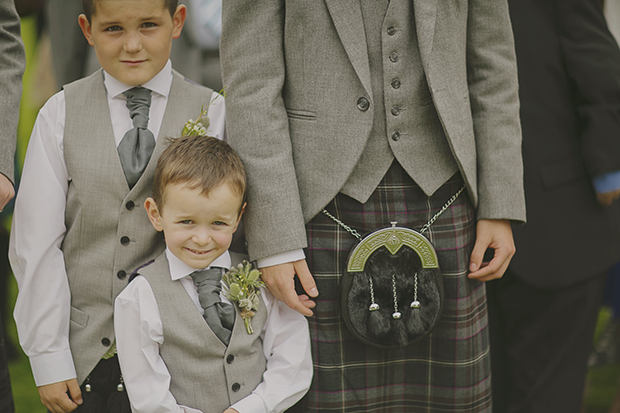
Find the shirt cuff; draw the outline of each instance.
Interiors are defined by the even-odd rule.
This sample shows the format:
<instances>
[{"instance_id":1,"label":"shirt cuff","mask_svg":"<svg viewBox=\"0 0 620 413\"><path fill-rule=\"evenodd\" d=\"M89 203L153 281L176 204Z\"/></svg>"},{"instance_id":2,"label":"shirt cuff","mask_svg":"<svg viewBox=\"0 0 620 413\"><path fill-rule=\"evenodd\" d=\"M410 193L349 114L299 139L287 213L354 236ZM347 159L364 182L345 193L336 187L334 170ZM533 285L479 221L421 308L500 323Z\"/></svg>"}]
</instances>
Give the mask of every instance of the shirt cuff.
<instances>
[{"instance_id":1,"label":"shirt cuff","mask_svg":"<svg viewBox=\"0 0 620 413\"><path fill-rule=\"evenodd\" d=\"M36 387L69 380L77 377L72 356L70 350L60 352L43 354L38 356L34 356L30 357L30 362Z\"/></svg>"},{"instance_id":2,"label":"shirt cuff","mask_svg":"<svg viewBox=\"0 0 620 413\"><path fill-rule=\"evenodd\" d=\"M261 259L257 260L257 264L258 268L268 267L288 263L305 259L305 255L302 248L297 250L289 251L271 256Z\"/></svg>"},{"instance_id":3,"label":"shirt cuff","mask_svg":"<svg viewBox=\"0 0 620 413\"><path fill-rule=\"evenodd\" d=\"M267 409L262 398L256 394L252 393L246 397L231 406L230 407L236 410L240 413L268 413Z\"/></svg>"},{"instance_id":4,"label":"shirt cuff","mask_svg":"<svg viewBox=\"0 0 620 413\"><path fill-rule=\"evenodd\" d=\"M603 193L612 192L616 190L620 189L620 171L616 171L597 176L593 180L594 188L597 193Z\"/></svg>"}]
</instances>

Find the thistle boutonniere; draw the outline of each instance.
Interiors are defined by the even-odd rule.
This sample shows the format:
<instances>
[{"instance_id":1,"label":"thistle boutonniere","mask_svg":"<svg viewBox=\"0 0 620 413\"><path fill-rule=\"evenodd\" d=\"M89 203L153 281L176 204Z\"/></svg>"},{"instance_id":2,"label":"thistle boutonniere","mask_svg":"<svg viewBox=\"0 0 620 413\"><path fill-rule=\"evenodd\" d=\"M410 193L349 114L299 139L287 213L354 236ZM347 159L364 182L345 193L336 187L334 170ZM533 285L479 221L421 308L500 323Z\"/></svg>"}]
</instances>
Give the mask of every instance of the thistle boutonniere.
<instances>
[{"instance_id":1,"label":"thistle boutonniere","mask_svg":"<svg viewBox=\"0 0 620 413\"><path fill-rule=\"evenodd\" d=\"M259 270L253 268L252 264L245 260L236 267L231 268L222 278L225 284L225 295L228 299L237 304L241 311L240 315L244 321L247 333L251 335L254 331L251 324L251 320L260 305L260 292L259 287L264 285L261 279Z\"/></svg>"},{"instance_id":2,"label":"thistle boutonniere","mask_svg":"<svg viewBox=\"0 0 620 413\"><path fill-rule=\"evenodd\" d=\"M210 120L207 114L209 108L218 98L221 95L225 97L224 89L223 89L214 97L213 97L206 107L202 105L200 114L196 120L190 119L187 121L183 128L181 136L206 135L208 131L210 124Z\"/></svg>"}]
</instances>

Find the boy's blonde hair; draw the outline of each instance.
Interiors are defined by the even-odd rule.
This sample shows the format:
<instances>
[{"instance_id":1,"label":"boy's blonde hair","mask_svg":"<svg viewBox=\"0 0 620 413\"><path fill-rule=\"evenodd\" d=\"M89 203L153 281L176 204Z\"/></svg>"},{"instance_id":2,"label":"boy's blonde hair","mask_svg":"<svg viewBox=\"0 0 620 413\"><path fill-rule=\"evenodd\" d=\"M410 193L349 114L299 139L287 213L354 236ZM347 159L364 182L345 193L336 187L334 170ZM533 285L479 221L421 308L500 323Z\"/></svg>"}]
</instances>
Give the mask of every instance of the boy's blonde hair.
<instances>
[{"instance_id":1,"label":"boy's blonde hair","mask_svg":"<svg viewBox=\"0 0 620 413\"><path fill-rule=\"evenodd\" d=\"M224 183L228 183L232 191L240 196L242 200L240 207L245 203L246 181L246 175L243 163L231 147L225 142L213 137L196 135L170 139L170 144L163 152L158 161L155 173L152 196L158 208L161 212L165 204L164 194L167 186L173 184L185 184L192 189L200 189L203 195L207 195L215 188Z\"/></svg>"},{"instance_id":2,"label":"boy's blonde hair","mask_svg":"<svg viewBox=\"0 0 620 413\"><path fill-rule=\"evenodd\" d=\"M91 23L91 19L95 12L95 7L96 3L101 0L82 0L83 9L89 23ZM160 0L164 2L164 7L168 8L170 12L171 16L173 16L178 6L178 0Z\"/></svg>"}]
</instances>

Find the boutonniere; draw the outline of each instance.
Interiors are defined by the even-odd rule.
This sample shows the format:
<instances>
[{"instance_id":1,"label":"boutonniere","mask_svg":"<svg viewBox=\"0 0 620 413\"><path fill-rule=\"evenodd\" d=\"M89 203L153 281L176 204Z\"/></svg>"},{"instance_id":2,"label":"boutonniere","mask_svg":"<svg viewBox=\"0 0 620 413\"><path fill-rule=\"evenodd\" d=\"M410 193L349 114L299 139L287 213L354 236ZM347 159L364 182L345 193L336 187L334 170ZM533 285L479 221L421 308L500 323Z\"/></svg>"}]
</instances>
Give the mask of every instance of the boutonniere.
<instances>
[{"instance_id":1,"label":"boutonniere","mask_svg":"<svg viewBox=\"0 0 620 413\"><path fill-rule=\"evenodd\" d=\"M225 295L228 299L236 304L241 310L240 314L244 322L247 333L251 335L254 331L251 324L251 320L260 306L260 292L259 287L264 285L261 279L259 270L253 268L252 264L245 260L236 267L231 268L222 278L225 284Z\"/></svg>"},{"instance_id":2,"label":"boutonniere","mask_svg":"<svg viewBox=\"0 0 620 413\"><path fill-rule=\"evenodd\" d=\"M224 89L222 89L215 97L211 99L207 106L202 105L200 114L196 120L190 119L187 121L183 128L181 136L207 135L208 129L210 125L210 120L207 114L209 108L218 98L221 95L225 97Z\"/></svg>"}]
</instances>

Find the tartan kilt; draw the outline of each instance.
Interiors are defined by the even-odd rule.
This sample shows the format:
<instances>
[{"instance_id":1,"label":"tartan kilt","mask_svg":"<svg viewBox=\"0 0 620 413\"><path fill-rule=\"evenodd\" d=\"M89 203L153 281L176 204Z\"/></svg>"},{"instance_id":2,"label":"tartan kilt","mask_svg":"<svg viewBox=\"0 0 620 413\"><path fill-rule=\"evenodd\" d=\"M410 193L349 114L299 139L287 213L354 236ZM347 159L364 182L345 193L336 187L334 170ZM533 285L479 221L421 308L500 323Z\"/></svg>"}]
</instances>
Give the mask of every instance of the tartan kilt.
<instances>
[{"instance_id":1,"label":"tartan kilt","mask_svg":"<svg viewBox=\"0 0 620 413\"><path fill-rule=\"evenodd\" d=\"M434 331L426 338L404 349L384 350L366 346L354 338L340 316L337 297L339 281L349 253L357 239L321 212L307 224L308 244L306 258L320 293L316 301L315 315L309 319L314 369L313 382L307 395L288 411L299 412L491 412L490 365L485 284L467 279L469 259L475 238L475 221L473 208L465 191L435 222L425 234L436 248L444 282L445 300L442 316ZM458 173L429 198L425 194L396 161L367 202L363 204L343 194L338 194L325 209L361 234L388 226L395 220L399 225L419 230L464 184Z\"/></svg>"}]
</instances>

